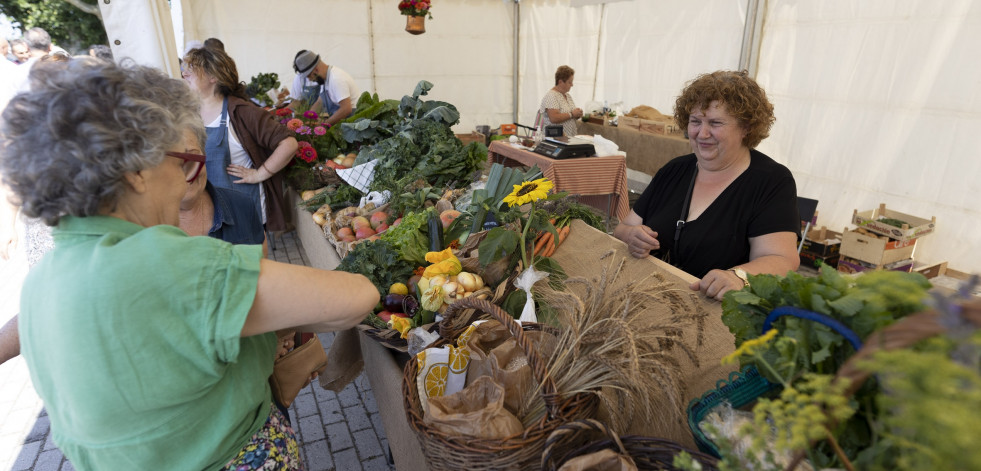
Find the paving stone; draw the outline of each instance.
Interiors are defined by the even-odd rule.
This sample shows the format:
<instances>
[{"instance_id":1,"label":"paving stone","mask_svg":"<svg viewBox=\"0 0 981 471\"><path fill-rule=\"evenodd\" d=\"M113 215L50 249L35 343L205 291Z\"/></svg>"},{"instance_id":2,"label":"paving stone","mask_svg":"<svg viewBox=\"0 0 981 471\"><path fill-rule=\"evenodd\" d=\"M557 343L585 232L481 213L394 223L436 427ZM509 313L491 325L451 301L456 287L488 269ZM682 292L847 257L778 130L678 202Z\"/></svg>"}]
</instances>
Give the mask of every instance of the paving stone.
<instances>
[{"instance_id":1,"label":"paving stone","mask_svg":"<svg viewBox=\"0 0 981 471\"><path fill-rule=\"evenodd\" d=\"M37 461L33 468L33 471L59 471L64 457L59 450L42 452L39 456Z\"/></svg>"},{"instance_id":2,"label":"paving stone","mask_svg":"<svg viewBox=\"0 0 981 471\"><path fill-rule=\"evenodd\" d=\"M36 413L28 409L11 410L0 427L0 435L3 435L13 433L24 433L29 430L36 416Z\"/></svg>"},{"instance_id":3,"label":"paving stone","mask_svg":"<svg viewBox=\"0 0 981 471\"><path fill-rule=\"evenodd\" d=\"M367 412L371 413L375 413L379 412L378 406L372 391L369 389L362 397L363 403Z\"/></svg>"},{"instance_id":4,"label":"paving stone","mask_svg":"<svg viewBox=\"0 0 981 471\"><path fill-rule=\"evenodd\" d=\"M384 426L381 417L380 412L375 414L370 414L369 417L373 427L380 438L385 438Z\"/></svg>"},{"instance_id":5,"label":"paving stone","mask_svg":"<svg viewBox=\"0 0 981 471\"><path fill-rule=\"evenodd\" d=\"M305 451L305 463L307 471L325 471L334 469L334 462L329 450L329 446L326 440L321 440L306 444L302 447Z\"/></svg>"},{"instance_id":6,"label":"paving stone","mask_svg":"<svg viewBox=\"0 0 981 471\"><path fill-rule=\"evenodd\" d=\"M352 471L363 469L362 464L354 448L350 448L339 452L335 452L333 456L335 465L337 470Z\"/></svg>"},{"instance_id":7,"label":"paving stone","mask_svg":"<svg viewBox=\"0 0 981 471\"><path fill-rule=\"evenodd\" d=\"M25 443L44 440L48 434L50 427L50 419L45 415L36 419L32 428L24 440Z\"/></svg>"},{"instance_id":8,"label":"paving stone","mask_svg":"<svg viewBox=\"0 0 981 471\"><path fill-rule=\"evenodd\" d=\"M61 471L75 471L75 469L71 462L67 460L65 460L62 466Z\"/></svg>"},{"instance_id":9,"label":"paving stone","mask_svg":"<svg viewBox=\"0 0 981 471\"><path fill-rule=\"evenodd\" d=\"M372 429L367 429L351 433L353 434L354 443L360 457L365 458L369 458L383 455L383 450L381 447L376 435Z\"/></svg>"},{"instance_id":10,"label":"paving stone","mask_svg":"<svg viewBox=\"0 0 981 471\"><path fill-rule=\"evenodd\" d=\"M320 403L330 400L337 400L337 395L333 391L325 389L320 386L318 382L314 382L311 387L314 396L317 402Z\"/></svg>"},{"instance_id":11,"label":"paving stone","mask_svg":"<svg viewBox=\"0 0 981 471\"><path fill-rule=\"evenodd\" d=\"M302 419L302 418L318 414L316 399L311 391L304 389L296 398L293 404L297 416Z\"/></svg>"},{"instance_id":12,"label":"paving stone","mask_svg":"<svg viewBox=\"0 0 981 471\"><path fill-rule=\"evenodd\" d=\"M353 446L352 437L345 423L336 423L325 427L328 442L329 442L331 451L336 455L339 450L344 450ZM347 468L339 468L343 470Z\"/></svg>"},{"instance_id":13,"label":"paving stone","mask_svg":"<svg viewBox=\"0 0 981 471\"><path fill-rule=\"evenodd\" d=\"M303 442L311 442L323 439L324 437L324 429L322 425L320 417L317 415L305 417L299 419L300 426Z\"/></svg>"},{"instance_id":14,"label":"paving stone","mask_svg":"<svg viewBox=\"0 0 981 471\"><path fill-rule=\"evenodd\" d=\"M338 400L330 400L319 403L320 412L322 423L326 425L333 424L345 420L340 404Z\"/></svg>"},{"instance_id":15,"label":"paving stone","mask_svg":"<svg viewBox=\"0 0 981 471\"><path fill-rule=\"evenodd\" d=\"M338 395L338 399L343 407L347 407L360 404L361 402L361 398L357 389L352 383L346 386Z\"/></svg>"},{"instance_id":16,"label":"paving stone","mask_svg":"<svg viewBox=\"0 0 981 471\"><path fill-rule=\"evenodd\" d=\"M387 457L383 456L378 457L363 461L362 466L363 471L386 471L394 469L388 465Z\"/></svg>"},{"instance_id":17,"label":"paving stone","mask_svg":"<svg viewBox=\"0 0 981 471\"><path fill-rule=\"evenodd\" d=\"M26 444L21 447L20 451L13 464L11 471L29 470L34 464L37 458L41 446L41 442L34 442L32 443Z\"/></svg>"},{"instance_id":18,"label":"paving stone","mask_svg":"<svg viewBox=\"0 0 981 471\"><path fill-rule=\"evenodd\" d=\"M353 432L370 428L372 425L366 412L364 407L360 404L358 405L344 408L344 414L349 430Z\"/></svg>"}]
</instances>

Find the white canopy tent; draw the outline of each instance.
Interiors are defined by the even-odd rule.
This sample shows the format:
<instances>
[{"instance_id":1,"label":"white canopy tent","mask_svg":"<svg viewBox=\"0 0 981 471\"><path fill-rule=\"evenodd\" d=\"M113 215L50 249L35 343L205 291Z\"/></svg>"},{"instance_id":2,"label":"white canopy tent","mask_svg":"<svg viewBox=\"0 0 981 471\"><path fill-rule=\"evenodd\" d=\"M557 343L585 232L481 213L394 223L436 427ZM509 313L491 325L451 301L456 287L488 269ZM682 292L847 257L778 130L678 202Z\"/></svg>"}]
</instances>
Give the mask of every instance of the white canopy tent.
<instances>
[{"instance_id":1,"label":"white canopy tent","mask_svg":"<svg viewBox=\"0 0 981 471\"><path fill-rule=\"evenodd\" d=\"M776 108L777 124L759 149L792 169L800 195L819 200L819 223L839 231L850 224L852 211L876 208L881 203L908 214L937 218L937 232L920 241L916 260L928 263L946 260L962 271L981 272L981 155L974 141L981 133L981 65L973 52L981 43L981 1L949 0L940 4L925 0L707 0L699 2L664 0L602 2L598 0L437 0L425 35L409 36L393 0L172 0L182 24L165 24L168 17L159 13L164 0L150 0L135 6L119 0L102 5L110 40L143 45L151 54L129 49L124 54L173 72L182 41L218 36L236 61L243 81L260 72L277 72L285 87L292 82L291 60L299 49L310 49L349 72L363 89L396 99L411 91L418 79L435 83L431 98L452 102L462 111L458 133L472 130L477 124L532 123L543 93L552 86L555 67L566 63L577 71L572 96L580 106L590 101L622 103L624 110L643 103L670 115L675 98L687 80L707 71L748 67L767 91ZM147 18L160 22L152 33L130 26L146 24ZM145 44L166 39L175 29L179 35L168 44ZM114 44L117 58L125 51Z\"/></svg>"}]
</instances>

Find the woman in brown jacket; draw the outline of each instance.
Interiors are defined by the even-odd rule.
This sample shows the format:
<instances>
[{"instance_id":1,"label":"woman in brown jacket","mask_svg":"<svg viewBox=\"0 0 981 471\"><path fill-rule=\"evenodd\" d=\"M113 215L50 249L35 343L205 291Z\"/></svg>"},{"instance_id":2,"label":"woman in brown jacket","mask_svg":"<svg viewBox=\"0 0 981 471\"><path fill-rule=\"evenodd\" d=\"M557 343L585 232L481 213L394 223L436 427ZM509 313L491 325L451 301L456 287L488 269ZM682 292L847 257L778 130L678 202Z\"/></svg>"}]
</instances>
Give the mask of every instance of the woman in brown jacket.
<instances>
[{"instance_id":1,"label":"woman in brown jacket","mask_svg":"<svg viewBox=\"0 0 981 471\"><path fill-rule=\"evenodd\" d=\"M291 230L290 211L286 204L283 177L279 172L289 163L299 146L287 128L274 119L272 114L250 102L245 95L245 87L239 80L235 62L223 51L210 47L190 50L184 58L182 76L201 99L201 117L205 124L208 136L206 147L208 180L214 186L233 189L247 194L259 207L267 230L274 232Z\"/></svg>"}]
</instances>

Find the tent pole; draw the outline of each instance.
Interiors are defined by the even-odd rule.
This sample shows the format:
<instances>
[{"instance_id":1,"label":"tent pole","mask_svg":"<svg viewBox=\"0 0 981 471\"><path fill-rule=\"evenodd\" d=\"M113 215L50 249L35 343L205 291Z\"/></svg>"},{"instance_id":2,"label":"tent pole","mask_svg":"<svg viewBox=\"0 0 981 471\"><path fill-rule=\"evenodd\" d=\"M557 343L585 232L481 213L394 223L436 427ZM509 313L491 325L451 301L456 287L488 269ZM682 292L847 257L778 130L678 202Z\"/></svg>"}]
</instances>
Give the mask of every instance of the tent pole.
<instances>
[{"instance_id":1,"label":"tent pole","mask_svg":"<svg viewBox=\"0 0 981 471\"><path fill-rule=\"evenodd\" d=\"M600 64L600 59L602 52L603 25L604 25L606 17L606 5L604 2L601 6L601 21L598 32L597 43L597 52L594 70L594 75L592 95L591 100L596 101L596 93L598 80L598 76Z\"/></svg>"},{"instance_id":2,"label":"tent pole","mask_svg":"<svg viewBox=\"0 0 981 471\"><path fill-rule=\"evenodd\" d=\"M513 0L514 19L513 56L513 102L512 123L518 123L519 99L519 58L520 46L519 42L520 24L520 0Z\"/></svg>"},{"instance_id":3,"label":"tent pole","mask_svg":"<svg viewBox=\"0 0 981 471\"><path fill-rule=\"evenodd\" d=\"M740 70L747 70L749 76L755 78L757 73L759 56L759 52L763 21L767 5L767 0L747 0L746 14L738 68Z\"/></svg>"},{"instance_id":4,"label":"tent pole","mask_svg":"<svg viewBox=\"0 0 981 471\"><path fill-rule=\"evenodd\" d=\"M374 45L373 20L373 0L368 0L368 17L369 49L371 68L371 93L377 93L376 76L376 70ZM358 103L354 103L355 107Z\"/></svg>"}]
</instances>

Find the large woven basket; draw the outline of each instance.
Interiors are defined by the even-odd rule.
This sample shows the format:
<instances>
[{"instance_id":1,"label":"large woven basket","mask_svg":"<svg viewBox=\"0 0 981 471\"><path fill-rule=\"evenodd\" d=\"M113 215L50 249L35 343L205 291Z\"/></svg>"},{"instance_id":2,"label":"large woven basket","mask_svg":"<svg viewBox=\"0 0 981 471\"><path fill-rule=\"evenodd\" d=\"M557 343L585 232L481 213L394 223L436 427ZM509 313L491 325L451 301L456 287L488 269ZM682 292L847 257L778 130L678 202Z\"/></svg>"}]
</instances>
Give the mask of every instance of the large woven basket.
<instances>
[{"instance_id":1,"label":"large woven basket","mask_svg":"<svg viewBox=\"0 0 981 471\"><path fill-rule=\"evenodd\" d=\"M639 470L674 470L673 461L674 457L683 451L688 453L699 463L704 471L716 471L717 460L715 457L696 451L689 450L674 441L664 439L632 435L620 437L605 424L595 419L585 419L567 423L560 426L548 437L542 457L541 470L552 471L557 470L565 463L573 458L598 452L605 449L611 449L623 456L629 456Z\"/></svg>"},{"instance_id":2,"label":"large woven basket","mask_svg":"<svg viewBox=\"0 0 981 471\"><path fill-rule=\"evenodd\" d=\"M470 297L457 301L443 315L449 319L470 308L487 313L507 327L519 346L525 353L535 379L541 385L540 394L545 404L546 412L542 419L528 427L520 434L502 439L485 439L466 436L452 436L430 427L423 421L423 408L416 384L418 366L416 361L409 361L406 365L403 378L403 390L406 413L410 427L416 432L431 470L467 471L488 470L534 470L539 468L546 438L563 422L590 417L598 405L594 394L579 394L564 396L558 392L552 379L547 373L545 362L538 353L533 343L524 334L523 328L507 313L492 303ZM443 338L430 346L438 347L451 343L454 339Z\"/></svg>"}]
</instances>

